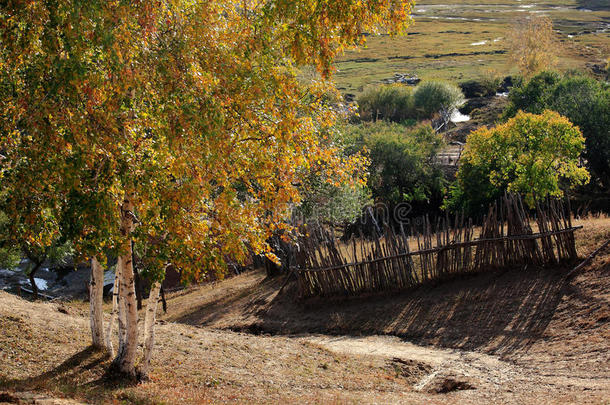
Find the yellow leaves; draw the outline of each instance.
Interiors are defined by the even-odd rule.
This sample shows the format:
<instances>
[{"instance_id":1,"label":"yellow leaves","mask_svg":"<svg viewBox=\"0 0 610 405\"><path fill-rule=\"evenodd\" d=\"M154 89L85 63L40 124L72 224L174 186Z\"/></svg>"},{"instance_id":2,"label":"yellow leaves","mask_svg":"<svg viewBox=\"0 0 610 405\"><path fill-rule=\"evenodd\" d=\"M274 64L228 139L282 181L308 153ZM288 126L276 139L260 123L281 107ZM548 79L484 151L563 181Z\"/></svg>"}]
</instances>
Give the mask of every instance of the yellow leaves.
<instances>
[{"instance_id":1,"label":"yellow leaves","mask_svg":"<svg viewBox=\"0 0 610 405\"><path fill-rule=\"evenodd\" d=\"M544 16L532 16L525 20L519 21L513 30L509 35L508 39L511 59L517 66L520 70L523 76L529 77L540 71L550 69L555 65L558 54L561 50L560 44L553 29L553 25L552 20Z\"/></svg>"},{"instance_id":2,"label":"yellow leaves","mask_svg":"<svg viewBox=\"0 0 610 405\"><path fill-rule=\"evenodd\" d=\"M392 0L317 2L308 0L278 3L280 7L262 16L262 3L251 2L252 14L242 13L229 3L217 1L193 3L189 1L174 0L164 3L115 1L92 4L90 20L108 32L92 35L91 28L79 33L77 24L61 33L73 41L70 62L89 63L68 82L52 76L57 89L55 104L22 103L23 99L7 95L6 105L22 106L19 111L8 110L15 121L28 114L39 127L31 141L32 158L56 175L54 179L30 179L55 187L58 204L66 203L61 199L76 191L103 195L107 203L73 207L84 224L81 237L90 237L89 246L115 246L117 211L126 188L136 187L138 216L142 235L157 236L167 231L165 254L193 273L222 267L226 255L242 260L248 248L258 251L266 249L265 240L289 212L289 207L300 200L298 185L304 172L316 169L331 185L364 184L365 156L342 157L325 130L335 123L336 115L325 98L333 86L322 80L303 84L296 75L295 64L309 61L329 73L329 62L344 45L363 39L361 28L382 24L397 28L406 22L406 11L412 2ZM10 62L37 72L55 72L56 54L45 41L33 41L29 48L15 54ZM23 135L16 131L2 143L16 145L15 154L25 153L21 146ZM46 162L46 145L61 145L53 163ZM31 82L18 84L33 92L39 91ZM48 21L40 17L37 23L42 34ZM44 15L46 5L39 2L37 15ZM67 28L71 24L69 12L64 17ZM80 4L65 2L72 8Z\"/></svg>"}]
</instances>

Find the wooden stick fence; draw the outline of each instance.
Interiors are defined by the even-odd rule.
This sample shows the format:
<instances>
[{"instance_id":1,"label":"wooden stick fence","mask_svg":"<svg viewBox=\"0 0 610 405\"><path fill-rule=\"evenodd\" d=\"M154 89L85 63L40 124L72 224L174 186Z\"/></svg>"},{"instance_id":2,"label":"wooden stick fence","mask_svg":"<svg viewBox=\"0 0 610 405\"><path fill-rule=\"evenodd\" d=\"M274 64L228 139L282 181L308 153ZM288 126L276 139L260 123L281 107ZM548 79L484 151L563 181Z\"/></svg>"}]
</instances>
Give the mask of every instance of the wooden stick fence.
<instances>
[{"instance_id":1,"label":"wooden stick fence","mask_svg":"<svg viewBox=\"0 0 610 405\"><path fill-rule=\"evenodd\" d=\"M437 220L434 228L428 217L423 217L421 229L400 227L400 232L386 225L384 235L375 239L353 238L347 243L339 242L332 230L326 231L320 228L311 230L312 234L300 241L300 253L298 257L298 287L300 297L323 296L347 296L375 292L403 290L433 280L445 278L451 275L482 271L486 269L523 264L547 265L576 259L574 231L580 227L572 227L569 205L557 200L548 200L536 206L535 217L531 218L518 195L506 195L501 201L491 205L481 227L475 227L471 219L466 220L463 215L458 215L452 220L447 217ZM537 228L537 232L533 231L532 224Z\"/></svg>"}]
</instances>

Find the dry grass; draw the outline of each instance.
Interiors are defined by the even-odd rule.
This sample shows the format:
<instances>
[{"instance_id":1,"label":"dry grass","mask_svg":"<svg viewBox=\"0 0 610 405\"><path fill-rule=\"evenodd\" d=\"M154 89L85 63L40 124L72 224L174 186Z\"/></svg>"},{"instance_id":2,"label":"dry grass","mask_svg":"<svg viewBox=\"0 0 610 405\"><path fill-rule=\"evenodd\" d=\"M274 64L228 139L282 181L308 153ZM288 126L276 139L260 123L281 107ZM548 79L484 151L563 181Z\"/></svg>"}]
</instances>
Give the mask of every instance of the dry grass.
<instances>
[{"instance_id":1,"label":"dry grass","mask_svg":"<svg viewBox=\"0 0 610 405\"><path fill-rule=\"evenodd\" d=\"M109 359L87 347L90 342L86 303L32 303L0 291L0 392L7 390L16 398L26 391L40 393L52 398L74 398L89 403L171 404L186 403L488 403L493 397L496 402L510 403L579 402L585 388L590 401L603 401L610 393L607 362L601 361L607 351L609 302L606 269L594 285L581 276L566 291L558 282L562 271L536 270L522 274L486 275L476 280L463 280L418 293L344 304L326 304L306 308L276 294L283 280L263 280L262 273L247 273L218 284L191 289L172 296L169 301L170 311L158 325L156 350L153 357L152 380L139 386L104 378ZM274 332L301 330L311 332L328 330L334 333L387 333L407 336L421 343L499 353L522 366L508 385L493 385L496 357L486 360L484 373L491 373L488 379L475 385L479 388L442 395L415 392L413 382L422 377L414 370L401 368L386 355L367 353L368 342L358 351L342 354L305 338L246 334L185 324L210 325L224 328L251 325L273 319ZM587 227L577 234L577 242L583 255L594 249L602 239L610 237L610 219L603 217L578 220ZM473 358L482 360L476 353L464 352L455 364L470 364ZM610 256L605 256L592 265L609 267ZM444 351L428 348L443 363ZM318 340L331 343L336 339L329 337ZM554 386L552 394L545 387Z\"/></svg>"},{"instance_id":2,"label":"dry grass","mask_svg":"<svg viewBox=\"0 0 610 405\"><path fill-rule=\"evenodd\" d=\"M137 404L166 403L170 404L231 402L246 403L285 403L289 402L322 403L350 403L377 398L385 402L395 402L412 389L407 382L410 375L398 375L387 359L376 356L347 356L329 352L315 345L285 337L255 336L229 332L207 330L180 324L158 324L157 344L152 367L152 381L136 386L105 379L104 370L109 364L109 358L89 348L88 320L79 313L67 314L59 312L63 305L48 303L31 303L0 291L0 323L2 327L0 338L0 390L42 392L53 398L69 397L92 403L133 403Z\"/></svg>"}]
</instances>

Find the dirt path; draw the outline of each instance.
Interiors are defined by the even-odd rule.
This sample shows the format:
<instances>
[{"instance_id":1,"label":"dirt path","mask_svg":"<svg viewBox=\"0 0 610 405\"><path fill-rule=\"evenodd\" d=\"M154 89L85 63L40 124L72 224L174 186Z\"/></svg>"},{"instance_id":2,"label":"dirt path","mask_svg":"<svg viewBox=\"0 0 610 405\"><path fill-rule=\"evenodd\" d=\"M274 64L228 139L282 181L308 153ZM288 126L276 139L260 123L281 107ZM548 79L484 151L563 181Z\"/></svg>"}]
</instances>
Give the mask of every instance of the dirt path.
<instances>
[{"instance_id":1,"label":"dirt path","mask_svg":"<svg viewBox=\"0 0 610 405\"><path fill-rule=\"evenodd\" d=\"M375 355L392 359L409 360L429 364L433 369L413 385L415 390L426 392L435 390L438 384L448 379L465 382L473 387L496 390L505 389L518 383L531 378L526 371L519 367L500 360L495 356L466 351L425 347L402 341L398 337L384 336L352 337L347 336L333 337L320 335L300 338L308 342L319 345L333 352L355 355Z\"/></svg>"},{"instance_id":2,"label":"dirt path","mask_svg":"<svg viewBox=\"0 0 610 405\"><path fill-rule=\"evenodd\" d=\"M374 355L398 361L414 361L430 365L431 369L413 385L416 392L437 392L447 386L448 381L462 382L471 388L491 393L535 391L541 387L556 389L563 387L585 391L610 392L610 379L603 376L584 378L573 373L546 373L534 364L524 366L502 360L497 356L471 351L444 349L419 346L391 336L376 336L358 337L340 336L336 337L318 335L299 337L298 339L324 348L333 352L351 355Z\"/></svg>"}]
</instances>

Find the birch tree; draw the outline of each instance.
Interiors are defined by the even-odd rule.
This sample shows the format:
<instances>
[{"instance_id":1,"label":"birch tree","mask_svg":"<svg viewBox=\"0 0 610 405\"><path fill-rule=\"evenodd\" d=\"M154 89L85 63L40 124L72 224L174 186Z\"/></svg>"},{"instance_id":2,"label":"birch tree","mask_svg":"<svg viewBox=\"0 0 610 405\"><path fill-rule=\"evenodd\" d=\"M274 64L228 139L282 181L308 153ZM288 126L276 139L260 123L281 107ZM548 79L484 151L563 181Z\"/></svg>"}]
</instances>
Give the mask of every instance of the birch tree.
<instances>
[{"instance_id":1,"label":"birch tree","mask_svg":"<svg viewBox=\"0 0 610 405\"><path fill-rule=\"evenodd\" d=\"M271 254L265 240L277 229L293 204L298 203L300 175L315 162L324 162L335 182L355 185L361 175L363 159L359 156L343 157L324 133L334 120L334 110L320 100L328 89L333 57L344 48L362 42L362 33L383 30L398 34L408 25L412 1L386 0L320 2L315 0L126 2L110 1L8 1L0 7L0 90L4 105L0 119L0 140L2 188L10 189L25 185L24 192L64 197L56 202L69 221L76 251L85 259L107 251L117 256L119 343L114 364L125 375L136 376L138 339L131 242L163 241L154 259L181 269L187 280L197 281L207 272L223 272L226 258L244 260L249 250ZM304 84L296 78L300 64L314 64L320 73L319 80ZM7 216L23 215L24 207L14 207ZM147 347L142 369L147 370L151 351ZM164 265L159 265L158 281L162 281ZM37 172L23 169L24 161ZM149 318L147 328L155 326Z\"/></svg>"}]
</instances>

